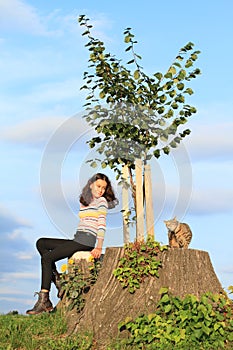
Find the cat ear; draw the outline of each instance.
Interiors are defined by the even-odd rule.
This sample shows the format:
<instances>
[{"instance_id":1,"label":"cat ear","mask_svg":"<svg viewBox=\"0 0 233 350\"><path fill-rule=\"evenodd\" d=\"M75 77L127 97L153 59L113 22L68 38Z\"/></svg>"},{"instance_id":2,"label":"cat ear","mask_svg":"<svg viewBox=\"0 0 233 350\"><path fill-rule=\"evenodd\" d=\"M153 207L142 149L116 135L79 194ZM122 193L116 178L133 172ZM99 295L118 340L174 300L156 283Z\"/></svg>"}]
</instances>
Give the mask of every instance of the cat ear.
<instances>
[{"instance_id":1,"label":"cat ear","mask_svg":"<svg viewBox=\"0 0 233 350\"><path fill-rule=\"evenodd\" d=\"M176 220L176 216L172 219L175 220Z\"/></svg>"}]
</instances>

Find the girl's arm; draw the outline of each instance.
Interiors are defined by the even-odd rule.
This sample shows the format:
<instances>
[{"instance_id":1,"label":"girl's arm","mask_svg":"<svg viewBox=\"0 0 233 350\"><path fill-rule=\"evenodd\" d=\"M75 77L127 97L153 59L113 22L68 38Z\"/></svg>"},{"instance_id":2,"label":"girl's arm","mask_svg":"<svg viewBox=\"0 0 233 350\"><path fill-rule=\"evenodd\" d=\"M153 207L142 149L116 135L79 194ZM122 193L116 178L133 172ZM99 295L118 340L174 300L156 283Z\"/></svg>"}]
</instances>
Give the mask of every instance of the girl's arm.
<instances>
[{"instance_id":1,"label":"girl's arm","mask_svg":"<svg viewBox=\"0 0 233 350\"><path fill-rule=\"evenodd\" d=\"M98 239L97 242L96 246L91 252L91 253L93 256L93 257L97 259L100 258L102 252L103 240L104 239Z\"/></svg>"},{"instance_id":2,"label":"girl's arm","mask_svg":"<svg viewBox=\"0 0 233 350\"><path fill-rule=\"evenodd\" d=\"M94 258L100 258L102 251L103 244L106 228L106 218L108 207L108 205L106 199L103 197L101 197L98 210L99 214L98 219L98 224L97 241L96 246L91 252Z\"/></svg>"}]
</instances>

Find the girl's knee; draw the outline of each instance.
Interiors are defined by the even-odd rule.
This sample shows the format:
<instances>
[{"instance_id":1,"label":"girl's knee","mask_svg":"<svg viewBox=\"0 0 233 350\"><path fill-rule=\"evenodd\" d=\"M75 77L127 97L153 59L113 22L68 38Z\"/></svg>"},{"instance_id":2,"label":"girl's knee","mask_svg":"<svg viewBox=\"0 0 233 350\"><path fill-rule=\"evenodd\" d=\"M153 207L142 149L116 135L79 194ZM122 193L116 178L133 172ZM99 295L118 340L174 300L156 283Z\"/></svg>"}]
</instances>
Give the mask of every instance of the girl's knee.
<instances>
[{"instance_id":1,"label":"girl's knee","mask_svg":"<svg viewBox=\"0 0 233 350\"><path fill-rule=\"evenodd\" d=\"M39 251L40 249L43 245L44 241L44 238L39 238L36 243L36 247Z\"/></svg>"}]
</instances>

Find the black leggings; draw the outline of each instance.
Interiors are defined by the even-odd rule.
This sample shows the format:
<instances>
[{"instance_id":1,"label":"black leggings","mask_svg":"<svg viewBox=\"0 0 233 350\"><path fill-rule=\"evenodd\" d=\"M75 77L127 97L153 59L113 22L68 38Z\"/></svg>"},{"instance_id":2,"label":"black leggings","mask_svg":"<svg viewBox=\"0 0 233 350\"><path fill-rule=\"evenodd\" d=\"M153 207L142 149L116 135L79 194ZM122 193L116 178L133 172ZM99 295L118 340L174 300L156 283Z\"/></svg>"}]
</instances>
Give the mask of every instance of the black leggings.
<instances>
[{"instance_id":1,"label":"black leggings","mask_svg":"<svg viewBox=\"0 0 233 350\"><path fill-rule=\"evenodd\" d=\"M52 274L56 269L55 262L65 258L70 258L75 252L80 251L91 251L94 247L83 245L73 240L63 239L44 238L40 238L36 243L37 250L38 250L41 256L41 267L42 271L41 280L41 289L45 289L50 290L51 286Z\"/></svg>"}]
</instances>

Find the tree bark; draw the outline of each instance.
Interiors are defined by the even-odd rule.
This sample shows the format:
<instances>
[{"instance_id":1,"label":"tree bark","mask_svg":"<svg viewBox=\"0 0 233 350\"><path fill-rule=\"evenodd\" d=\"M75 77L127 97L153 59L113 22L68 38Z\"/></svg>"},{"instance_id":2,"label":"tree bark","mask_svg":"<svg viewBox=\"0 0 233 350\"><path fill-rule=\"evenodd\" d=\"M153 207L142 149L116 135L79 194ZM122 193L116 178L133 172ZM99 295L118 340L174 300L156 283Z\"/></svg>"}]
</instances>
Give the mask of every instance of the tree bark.
<instances>
[{"instance_id":1,"label":"tree bark","mask_svg":"<svg viewBox=\"0 0 233 350\"><path fill-rule=\"evenodd\" d=\"M161 253L160 258L162 262L162 266L159 271L159 278L153 277L148 278L142 283L140 288L134 294L130 294L127 289L123 289L120 283L114 276L112 272L117 267L119 258L123 257L124 248L111 247L106 249L102 267L99 274L97 282L88 293L85 306L82 315L77 315L77 324L74 332L85 331L90 331L94 333L94 337L98 345L98 349L105 349L109 341L118 335L118 324L128 316L134 318L141 314L147 314L153 312L157 301L159 300L159 291L161 287L167 287L171 293L175 296L183 297L188 294L193 294L199 297L206 292L218 293L223 292L221 285L215 273L208 253L204 251L189 249L170 249Z\"/></svg>"}]
</instances>

